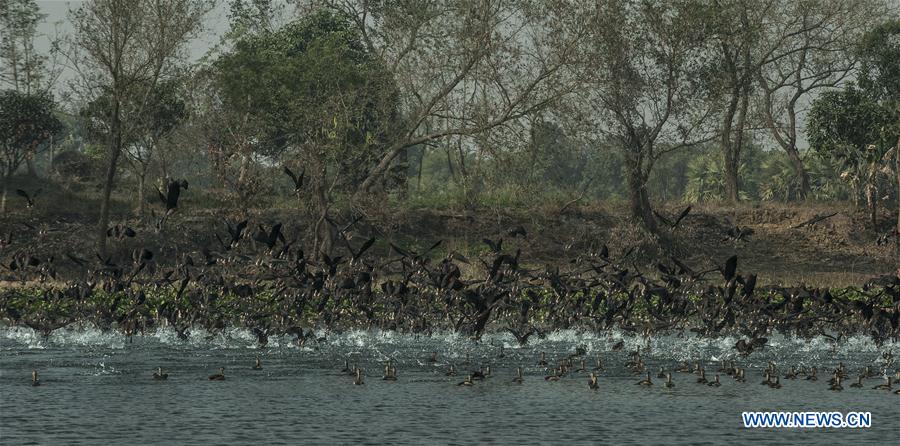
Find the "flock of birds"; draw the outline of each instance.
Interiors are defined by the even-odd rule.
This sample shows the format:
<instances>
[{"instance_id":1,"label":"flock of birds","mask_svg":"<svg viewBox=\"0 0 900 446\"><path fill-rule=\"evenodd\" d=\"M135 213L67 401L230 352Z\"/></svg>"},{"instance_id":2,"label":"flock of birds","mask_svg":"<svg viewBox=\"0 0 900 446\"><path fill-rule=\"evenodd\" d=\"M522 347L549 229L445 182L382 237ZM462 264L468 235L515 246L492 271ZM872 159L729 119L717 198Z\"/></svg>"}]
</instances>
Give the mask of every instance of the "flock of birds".
<instances>
[{"instance_id":1,"label":"flock of birds","mask_svg":"<svg viewBox=\"0 0 900 446\"><path fill-rule=\"evenodd\" d=\"M536 365L548 371L543 378L548 383L576 377L587 377L587 389L595 391L600 389L600 374L605 370L601 357L597 356L594 366L586 365L586 351L579 347L575 353L565 356L553 366L549 365L545 353L541 353ZM674 371L678 373L697 376L686 381L710 387L722 386L721 376L728 376L738 383L747 383L746 369L740 366L733 360L722 360L712 378L708 377L704 365L699 361L681 363ZM868 379L882 377L884 381L871 387L872 390L887 391L900 396L900 388L894 388L894 383L900 383L900 369L896 369L890 376L888 370L894 363L892 351L882 353L881 370L876 372L877 367L867 366L859 372L854 382L848 387L861 389L870 386L863 382ZM818 382L818 367L805 368L793 366L783 374L771 360L762 372L764 378L760 384L779 390L783 385L780 379L791 380L803 379L810 382ZM644 387L653 387L655 383L639 349L630 353L624 365L632 374L645 376L633 384ZM844 381L851 377L848 369L842 362L829 373L828 389L832 391L844 391ZM478 369L470 372L456 386L469 387L493 377L490 365L481 365ZM365 385L364 371L356 365L352 365L346 359L340 373L351 376L354 385ZM398 381L398 373L394 360L388 359L383 368L382 381ZM662 381L661 385L668 389L675 387L672 371L660 365L656 378ZM153 380L161 381L169 379L169 373L160 366L152 375ZM438 362L437 351L433 353L419 364L437 368ZM210 381L226 381L225 368L221 367L216 373L207 376ZM521 385L526 381L520 365L510 383ZM456 367L451 362L444 375L450 377L457 375ZM258 355L251 370L260 371L264 368ZM32 386L41 386L36 369L32 374ZM468 353L462 365L470 365ZM614 349L621 349L620 343ZM502 347L500 357L504 356Z\"/></svg>"},{"instance_id":2,"label":"flock of birds","mask_svg":"<svg viewBox=\"0 0 900 446\"><path fill-rule=\"evenodd\" d=\"M25 325L46 336L59 328L78 321L90 322L104 330L117 330L129 336L168 325L185 339L195 327L214 334L230 326L247 327L264 346L270 336L290 336L300 345L314 338L313 329L375 328L427 334L449 328L478 340L487 329L510 332L521 345L555 330L573 328L598 331L616 328L635 334L692 330L702 336L737 334L740 338L733 347L743 356L766 347L768 333L779 331L803 337L825 336L837 343L849 334L867 333L877 345L900 338L900 277L884 275L860 287L841 291L805 286L757 286L756 274L739 274L737 255L707 269L694 268L672 256L639 266L633 248L615 255L600 241L585 241L564 266L527 264L521 253L530 234L522 225L507 229L499 239L485 238L483 250L471 259L454 250L438 255L442 240L425 243L425 249L377 239L356 217L340 224L328 218L337 244L327 251L311 252L302 227L290 228L281 222L223 221L224 232L213 229L208 246L195 252L158 252L140 243L141 231L121 222L110 227L106 235L119 245L118 255L89 257L68 251L49 256L35 252L35 243L16 244L7 236L0 252L13 251L1 264L15 279L47 284L0 290L0 317L13 325ZM171 181L159 197L166 210L164 219L173 214L186 181ZM62 262L74 272L61 284L56 270ZM689 207L667 221L675 228L691 212ZM303 185L303 175L285 169L298 191ZM751 233L736 227L732 237L745 238Z\"/></svg>"}]
</instances>

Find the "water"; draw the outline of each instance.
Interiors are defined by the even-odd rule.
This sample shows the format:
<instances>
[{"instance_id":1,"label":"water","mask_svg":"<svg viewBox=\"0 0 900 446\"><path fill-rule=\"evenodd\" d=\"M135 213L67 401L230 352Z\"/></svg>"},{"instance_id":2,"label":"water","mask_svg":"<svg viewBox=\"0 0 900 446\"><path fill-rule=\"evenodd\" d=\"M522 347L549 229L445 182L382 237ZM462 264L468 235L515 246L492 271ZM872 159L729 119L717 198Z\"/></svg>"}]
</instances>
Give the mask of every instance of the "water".
<instances>
[{"instance_id":1,"label":"water","mask_svg":"<svg viewBox=\"0 0 900 446\"><path fill-rule=\"evenodd\" d=\"M644 357L656 383L651 389L633 385L640 379L623 367L628 351L647 344L644 339L614 332L601 336L565 330L520 349L508 335L492 335L477 344L449 333L428 338L377 332L327 334L328 340L315 346L297 347L285 339L276 339L264 348L257 347L251 334L239 329L211 336L196 332L185 342L166 330L130 341L122 336L83 326L60 330L44 340L27 328L0 327L0 444L356 444L410 443L469 444L600 443L623 444L786 444L888 444L900 437L900 396L870 388L882 380L869 378L864 389L849 389L849 379L843 392L829 392L825 368L843 361L853 378L865 364L878 364L882 351L860 336L835 347L824 339L806 341L774 336L767 350L738 363L748 368L746 384L724 375L719 389L697 384L694 374L674 373L675 389L665 389L655 377L660 365L671 371L682 360L704 359L711 379L719 365L713 361L732 357L733 338L707 339L669 335L649 340L651 352ZM872 429L744 430L739 412L747 410L872 411ZM544 381L545 368L536 364L540 351L551 362L574 352L577 346L584 346L589 369L600 354L607 369L600 373L600 391L588 391L586 373L573 373L557 382ZM820 381L784 380L780 391L760 385L761 368L774 359L783 372L792 364L819 366ZM492 365L492 377L471 387L457 387L465 371L477 369L480 363ZM345 358L366 370L365 386L354 386L352 377L340 372ZM393 358L400 379L395 383L380 380L386 358ZM151 373L160 366L169 370L168 381L152 381ZM525 367L525 384L511 384L517 366ZM218 383L206 377L225 366L227 379ZM30 372L37 368L43 385L30 387ZM444 373L452 361L461 375L447 377ZM622 352L609 351L619 338L626 341ZM250 369L257 355L262 359L263 371ZM439 352L436 365L425 361L432 351ZM463 365L468 351L471 364Z\"/></svg>"}]
</instances>

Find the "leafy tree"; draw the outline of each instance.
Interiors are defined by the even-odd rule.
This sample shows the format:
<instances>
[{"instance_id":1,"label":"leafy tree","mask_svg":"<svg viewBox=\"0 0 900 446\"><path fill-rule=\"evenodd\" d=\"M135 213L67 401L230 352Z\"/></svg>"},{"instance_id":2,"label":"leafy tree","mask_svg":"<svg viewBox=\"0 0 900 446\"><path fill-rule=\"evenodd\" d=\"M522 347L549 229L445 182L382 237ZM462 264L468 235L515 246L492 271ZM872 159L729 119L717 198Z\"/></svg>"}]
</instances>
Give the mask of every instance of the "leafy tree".
<instances>
[{"instance_id":1,"label":"leafy tree","mask_svg":"<svg viewBox=\"0 0 900 446\"><path fill-rule=\"evenodd\" d=\"M823 93L813 104L809 114L807 134L812 148L826 158L834 160L841 166L841 178L848 182L858 194L861 189L866 198L872 221L874 226L876 215L877 184L878 166L888 149L890 143L884 130L893 124L889 111L863 90L850 85L843 90Z\"/></svg>"},{"instance_id":2,"label":"leafy tree","mask_svg":"<svg viewBox=\"0 0 900 446\"><path fill-rule=\"evenodd\" d=\"M143 215L145 207L145 185L149 169L156 156L159 145L187 116L186 103L178 95L178 80L166 80L153 87L149 85L135 85L134 94L128 97L120 106L121 116L125 121L135 123L123 141L123 152L128 165L138 181L138 186L136 199L139 213ZM108 95L103 95L90 102L81 112L81 116L85 119L90 137L93 141L101 143L108 140L112 128L111 99Z\"/></svg>"},{"instance_id":3,"label":"leafy tree","mask_svg":"<svg viewBox=\"0 0 900 446\"><path fill-rule=\"evenodd\" d=\"M5 90L0 93L0 175L2 175L3 191L0 200L0 213L5 213L9 181L10 177L17 171L28 154L37 152L51 137L62 129L62 124L53 113L54 103L52 96L48 94L26 94L11 90Z\"/></svg>"},{"instance_id":4,"label":"leafy tree","mask_svg":"<svg viewBox=\"0 0 900 446\"><path fill-rule=\"evenodd\" d=\"M323 231L334 191L351 191L364 180L369 169L383 156L396 110L396 96L390 73L365 47L358 33L344 17L323 10L287 25L275 32L266 32L240 39L231 51L221 56L214 64L217 93L224 107L246 118L255 136L248 140L255 154L275 159L284 158L302 166L310 183L314 207L319 217L317 235L328 244L330 239Z\"/></svg>"}]
</instances>

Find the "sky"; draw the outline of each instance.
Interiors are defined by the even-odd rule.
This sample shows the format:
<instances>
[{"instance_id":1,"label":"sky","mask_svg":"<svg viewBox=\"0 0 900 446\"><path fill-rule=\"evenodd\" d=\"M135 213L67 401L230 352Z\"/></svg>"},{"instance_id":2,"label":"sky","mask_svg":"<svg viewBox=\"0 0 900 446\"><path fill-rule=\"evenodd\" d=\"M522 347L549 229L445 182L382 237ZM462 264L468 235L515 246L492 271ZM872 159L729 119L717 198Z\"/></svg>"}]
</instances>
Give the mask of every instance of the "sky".
<instances>
[{"instance_id":1,"label":"sky","mask_svg":"<svg viewBox=\"0 0 900 446\"><path fill-rule=\"evenodd\" d=\"M41 35L35 44L37 51L45 53L49 50L51 40L56 36L62 36L73 31L71 24L68 20L67 15L69 10L77 9L83 2L79 0L41 0L37 1L42 13L47 15L45 21L39 25L38 31ZM206 17L206 31L190 44L190 55L192 60L197 60L205 54L209 48L216 44L228 28L227 9L227 2L218 0L216 8ZM74 74L71 70L63 69L56 90L60 91L66 88L66 81L72 78Z\"/></svg>"}]
</instances>

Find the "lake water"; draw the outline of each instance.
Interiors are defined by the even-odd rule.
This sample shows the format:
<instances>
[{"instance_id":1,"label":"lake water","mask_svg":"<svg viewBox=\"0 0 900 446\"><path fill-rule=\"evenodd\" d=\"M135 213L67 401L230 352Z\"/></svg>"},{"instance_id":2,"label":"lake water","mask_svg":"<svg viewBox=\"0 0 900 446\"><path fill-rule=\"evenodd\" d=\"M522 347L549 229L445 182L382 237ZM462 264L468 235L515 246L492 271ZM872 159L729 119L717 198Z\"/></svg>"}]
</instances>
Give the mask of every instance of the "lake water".
<instances>
[{"instance_id":1,"label":"lake water","mask_svg":"<svg viewBox=\"0 0 900 446\"><path fill-rule=\"evenodd\" d=\"M695 374L673 372L674 389L665 389L655 375L660 365L671 371L683 360L704 360L711 379L723 358L732 358L734 338L705 339L668 335L647 340L614 332L598 335L565 330L520 349L509 335L492 335L477 343L452 334L424 337L375 332L326 333L327 340L300 348L286 340L273 340L267 347L257 347L248 331L232 330L212 336L196 333L183 342L168 330L132 339L84 327L59 330L45 340L26 328L0 327L0 444L384 444L563 444L568 443L647 444L894 444L900 436L900 396L870 388L883 380L870 378L862 390L848 387L863 366L875 364L891 345L879 349L862 336L836 346L821 338L806 341L774 336L767 349L737 362L748 369L746 384L723 374L719 389L697 384ZM740 412L749 410L824 411L870 411L873 425L870 429L743 429ZM549 363L573 353L578 346L584 347L589 369L599 354L604 362L599 391L589 391L586 372L574 372L557 382L545 381L546 367L536 365L540 352L546 352ZM759 385L768 360L776 361L782 374L792 365L819 366L819 382L783 379L781 390ZM623 366L630 350L650 344L644 358L656 384L650 388L634 385L640 379ZM842 392L828 391L828 371L840 362L848 366L851 376ZM478 369L480 364L491 364L492 376L470 387L457 387L467 371ZM345 359L365 370L365 385L353 386L353 378L341 372ZM397 382L381 381L383 363L392 357L399 373ZM524 367L526 376L522 386L511 382L517 366ZM151 376L158 366L168 370L169 380L153 381ZM226 381L207 380L220 367L225 367ZM31 387L31 370L39 371L42 386ZM450 362L456 365L458 376L444 376ZM622 338L626 348L614 353L609 348ZM256 356L261 358L263 370L251 370ZM425 360L436 350L437 364Z\"/></svg>"}]
</instances>

